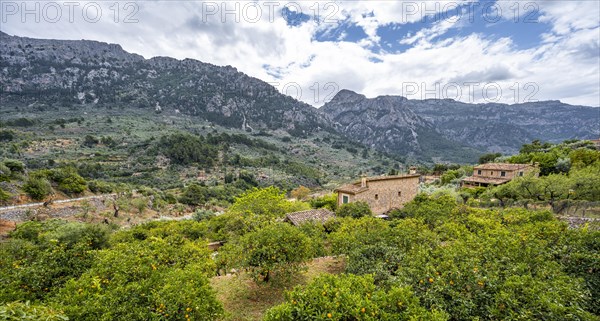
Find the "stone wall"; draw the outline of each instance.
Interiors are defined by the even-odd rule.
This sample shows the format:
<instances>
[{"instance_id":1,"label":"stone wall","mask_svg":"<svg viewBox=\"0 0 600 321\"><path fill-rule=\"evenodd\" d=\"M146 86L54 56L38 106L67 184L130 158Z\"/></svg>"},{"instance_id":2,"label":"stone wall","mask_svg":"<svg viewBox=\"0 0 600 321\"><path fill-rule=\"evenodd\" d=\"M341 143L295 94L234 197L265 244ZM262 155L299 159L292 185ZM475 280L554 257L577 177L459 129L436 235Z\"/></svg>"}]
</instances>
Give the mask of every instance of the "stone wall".
<instances>
[{"instance_id":1,"label":"stone wall","mask_svg":"<svg viewBox=\"0 0 600 321\"><path fill-rule=\"evenodd\" d=\"M415 176L416 177L408 177L397 179L393 179L369 181L367 182L368 189L367 191L360 193L351 198L351 202L356 201L363 201L368 203L374 214L383 214L394 208L402 208L404 204L412 200L418 194L419 181L419 177Z\"/></svg>"},{"instance_id":2,"label":"stone wall","mask_svg":"<svg viewBox=\"0 0 600 321\"><path fill-rule=\"evenodd\" d=\"M64 204L51 205L47 207L41 206L34 207L3 210L0 211L0 219L8 221L14 221L18 222L42 217L45 218L59 218L72 217L79 214L82 214L85 210L81 203L82 202L73 202L72 205L68 206ZM90 211L95 211L100 212L108 209L103 199L94 199L84 200L90 204Z\"/></svg>"}]
</instances>

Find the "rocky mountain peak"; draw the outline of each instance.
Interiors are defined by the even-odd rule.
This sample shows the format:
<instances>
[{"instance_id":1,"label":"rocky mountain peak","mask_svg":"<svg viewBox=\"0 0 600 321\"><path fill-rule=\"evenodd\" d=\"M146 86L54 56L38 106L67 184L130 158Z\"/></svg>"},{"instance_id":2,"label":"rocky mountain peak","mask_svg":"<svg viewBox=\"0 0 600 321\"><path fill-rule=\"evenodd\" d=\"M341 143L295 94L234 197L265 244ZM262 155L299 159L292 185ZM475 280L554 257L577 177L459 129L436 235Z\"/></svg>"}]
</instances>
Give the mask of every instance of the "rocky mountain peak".
<instances>
[{"instance_id":1,"label":"rocky mountain peak","mask_svg":"<svg viewBox=\"0 0 600 321\"><path fill-rule=\"evenodd\" d=\"M366 97L351 90L346 89L342 89L335 95L331 101L331 103L353 102L360 100L366 99Z\"/></svg>"}]
</instances>

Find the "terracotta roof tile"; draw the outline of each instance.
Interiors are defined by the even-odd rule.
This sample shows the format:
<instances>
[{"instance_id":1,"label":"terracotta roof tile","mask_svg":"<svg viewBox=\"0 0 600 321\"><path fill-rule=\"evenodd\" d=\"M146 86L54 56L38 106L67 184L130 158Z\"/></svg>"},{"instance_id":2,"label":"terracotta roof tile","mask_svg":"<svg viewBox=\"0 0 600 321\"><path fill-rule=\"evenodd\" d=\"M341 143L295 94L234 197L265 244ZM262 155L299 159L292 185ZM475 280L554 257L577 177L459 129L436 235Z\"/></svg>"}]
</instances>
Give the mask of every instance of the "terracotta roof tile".
<instances>
[{"instance_id":1,"label":"terracotta roof tile","mask_svg":"<svg viewBox=\"0 0 600 321\"><path fill-rule=\"evenodd\" d=\"M330 219L335 217L335 214L333 212L326 209L314 209L310 210L289 213L286 215L286 219L290 221L294 225L298 226L310 221L323 223Z\"/></svg>"}]
</instances>

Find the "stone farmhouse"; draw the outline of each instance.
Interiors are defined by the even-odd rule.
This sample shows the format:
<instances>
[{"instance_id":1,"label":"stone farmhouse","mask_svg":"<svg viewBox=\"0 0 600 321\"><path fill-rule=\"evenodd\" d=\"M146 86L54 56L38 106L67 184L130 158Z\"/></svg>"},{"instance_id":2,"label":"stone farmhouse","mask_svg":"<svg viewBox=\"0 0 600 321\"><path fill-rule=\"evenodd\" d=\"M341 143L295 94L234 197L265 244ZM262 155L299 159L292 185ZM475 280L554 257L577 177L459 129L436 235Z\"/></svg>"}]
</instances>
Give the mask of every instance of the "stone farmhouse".
<instances>
[{"instance_id":1,"label":"stone farmhouse","mask_svg":"<svg viewBox=\"0 0 600 321\"><path fill-rule=\"evenodd\" d=\"M496 163L488 163L486 164L482 164L474 167L474 171L473 175L462 180L462 185L466 187L491 186L500 185L508 182L517 177L523 176L528 173L535 170L536 166L528 164L518 164Z\"/></svg>"},{"instance_id":2,"label":"stone farmhouse","mask_svg":"<svg viewBox=\"0 0 600 321\"><path fill-rule=\"evenodd\" d=\"M344 204L360 201L366 202L370 207L374 214L383 214L395 208L401 208L406 203L410 201L417 195L421 176L411 171L411 174L389 176L371 177L362 177L360 181L351 184L345 185L335 190L338 194L337 203L338 207Z\"/></svg>"}]
</instances>

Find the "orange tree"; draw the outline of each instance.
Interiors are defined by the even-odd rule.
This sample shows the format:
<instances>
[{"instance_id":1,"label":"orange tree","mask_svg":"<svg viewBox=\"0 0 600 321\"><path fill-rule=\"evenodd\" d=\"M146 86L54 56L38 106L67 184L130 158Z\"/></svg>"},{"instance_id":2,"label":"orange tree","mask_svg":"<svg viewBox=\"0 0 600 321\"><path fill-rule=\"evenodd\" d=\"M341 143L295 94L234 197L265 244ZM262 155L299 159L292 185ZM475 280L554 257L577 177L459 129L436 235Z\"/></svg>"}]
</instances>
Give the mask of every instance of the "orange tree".
<instances>
[{"instance_id":1,"label":"orange tree","mask_svg":"<svg viewBox=\"0 0 600 321\"><path fill-rule=\"evenodd\" d=\"M109 230L106 226L53 220L44 222L28 222L20 224L15 231L11 233L11 238L6 242L0 242L0 302L36 300L42 300L52 295L68 280L79 276L92 266L95 258L95 250L107 247Z\"/></svg>"},{"instance_id":2,"label":"orange tree","mask_svg":"<svg viewBox=\"0 0 600 321\"><path fill-rule=\"evenodd\" d=\"M112 248L99 251L94 266L77 279L70 280L52 300L53 304L63 309L69 318L76 320L214 320L222 314L222 308L208 282L208 276L214 274L215 267L205 242L193 242L179 236L163 238L150 237L143 241L136 241L116 244Z\"/></svg>"},{"instance_id":3,"label":"orange tree","mask_svg":"<svg viewBox=\"0 0 600 321\"><path fill-rule=\"evenodd\" d=\"M336 275L325 275L318 277L305 287L298 287L287 293L285 303L268 310L263 321L323 320L433 320L448 320L448 316L444 312L434 309L429 311L420 305L419 300L413 293L409 287L398 287L385 291L377 288L371 276L357 276L350 274Z\"/></svg>"},{"instance_id":4,"label":"orange tree","mask_svg":"<svg viewBox=\"0 0 600 321\"><path fill-rule=\"evenodd\" d=\"M347 272L362 275L374 275L378 288L411 287L423 307L440 309L448 313L454 320L499 319L593 320L597 314L598 280L598 232L591 232L585 229L571 230L547 211L531 211L517 208L486 210L459 206L446 196L422 197L404 208L402 216L407 218L384 222L369 218L337 220L342 223L328 236L335 254L347 254Z\"/></svg>"},{"instance_id":5,"label":"orange tree","mask_svg":"<svg viewBox=\"0 0 600 321\"><path fill-rule=\"evenodd\" d=\"M248 270L256 281L261 281L268 282L273 274L284 276L288 276L300 270L305 262L312 257L315 252L315 248L310 239L297 228L285 223L272 223L260 229L246 234L237 240L226 244L220 252L220 260L225 267L230 268L244 268Z\"/></svg>"}]
</instances>

